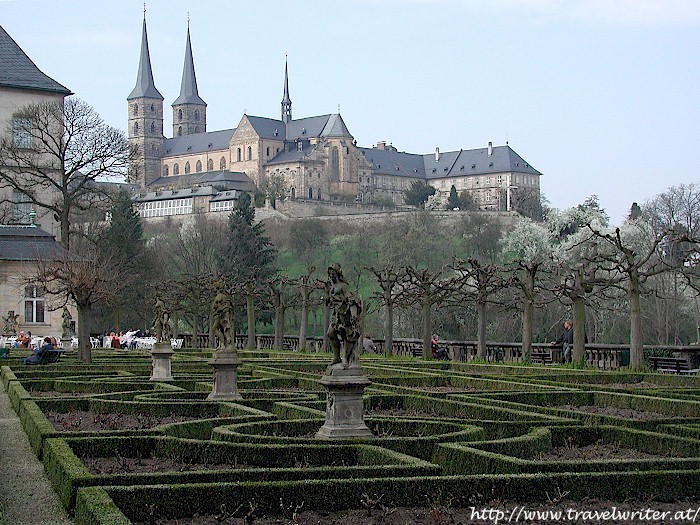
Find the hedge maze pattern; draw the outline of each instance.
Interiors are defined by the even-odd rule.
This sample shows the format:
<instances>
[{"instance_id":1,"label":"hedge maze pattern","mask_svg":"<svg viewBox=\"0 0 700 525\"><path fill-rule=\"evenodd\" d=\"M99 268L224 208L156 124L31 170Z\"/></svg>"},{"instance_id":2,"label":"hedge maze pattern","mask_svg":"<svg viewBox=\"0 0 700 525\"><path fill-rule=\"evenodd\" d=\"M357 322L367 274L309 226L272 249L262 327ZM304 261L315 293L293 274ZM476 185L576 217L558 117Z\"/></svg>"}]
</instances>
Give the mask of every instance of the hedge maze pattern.
<instances>
[{"instance_id":1,"label":"hedge maze pattern","mask_svg":"<svg viewBox=\"0 0 700 525\"><path fill-rule=\"evenodd\" d=\"M280 501L320 511L355 510L373 498L406 507L445 502L460 508L496 500L524 503L544 503L554 494L565 494L572 500L594 497L615 501L700 501L700 382L697 377L558 369L549 367L464 364L364 356L363 368L373 383L365 392L365 420L376 437L370 439L319 441L313 437L324 421L325 391L318 382L330 358L324 354L243 351L238 383L244 399L237 402L211 402L205 400L213 385L208 351L178 350L173 361L174 382L149 381L151 370L149 353L97 350L90 366L66 358L54 365L31 367L14 363L2 367L2 381L32 446L62 502L80 525L119 525L218 513L222 507L247 510L252 503L272 514L280 511Z\"/></svg>"}]
</instances>

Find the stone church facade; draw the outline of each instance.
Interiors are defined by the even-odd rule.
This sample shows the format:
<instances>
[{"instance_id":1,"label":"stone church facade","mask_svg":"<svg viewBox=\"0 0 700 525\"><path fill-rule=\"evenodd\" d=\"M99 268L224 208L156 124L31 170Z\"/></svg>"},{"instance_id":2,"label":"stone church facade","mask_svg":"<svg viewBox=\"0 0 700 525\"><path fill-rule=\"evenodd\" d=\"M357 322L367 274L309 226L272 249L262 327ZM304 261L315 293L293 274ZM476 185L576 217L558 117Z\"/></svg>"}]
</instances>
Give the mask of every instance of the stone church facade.
<instances>
[{"instance_id":1,"label":"stone church facade","mask_svg":"<svg viewBox=\"0 0 700 525\"><path fill-rule=\"evenodd\" d=\"M166 138L163 133L164 99L156 87L150 60L146 23L144 18L141 51L136 86L128 97L128 134L130 143L138 147L139 157L134 177L140 188L137 200L142 216L147 217L189 213L196 211L230 211L241 192L263 191L285 199L373 203L377 201L403 204L405 192L415 180L434 186L445 201L453 185L459 192L466 191L479 209L509 210L511 190L526 191L539 200L539 173L507 145L441 153L419 154L401 152L383 141L370 148L358 146L339 113L294 119L286 64L280 120L244 114L235 128L217 131L207 131L207 105L198 93L189 27L187 31L185 57L180 94L172 104L173 120L172 138Z\"/></svg>"}]
</instances>

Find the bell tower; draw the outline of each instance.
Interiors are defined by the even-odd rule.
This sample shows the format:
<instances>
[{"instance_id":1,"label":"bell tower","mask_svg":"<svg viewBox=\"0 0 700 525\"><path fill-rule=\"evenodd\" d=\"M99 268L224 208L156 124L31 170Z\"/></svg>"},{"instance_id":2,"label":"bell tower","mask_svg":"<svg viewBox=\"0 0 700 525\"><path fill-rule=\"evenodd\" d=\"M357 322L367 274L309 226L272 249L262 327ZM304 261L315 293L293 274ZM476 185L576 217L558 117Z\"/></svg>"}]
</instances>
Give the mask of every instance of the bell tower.
<instances>
[{"instance_id":1,"label":"bell tower","mask_svg":"<svg viewBox=\"0 0 700 525\"><path fill-rule=\"evenodd\" d=\"M188 21L185 55L182 78L180 96L172 103L173 113L173 137L190 135L190 134L206 132L206 103L199 97L198 92L191 45L190 30Z\"/></svg>"},{"instance_id":2,"label":"bell tower","mask_svg":"<svg viewBox=\"0 0 700 525\"><path fill-rule=\"evenodd\" d=\"M127 98L128 108L128 136L129 144L137 148L137 155L135 179L142 187L146 187L160 176L160 162L164 140L163 131L163 97L155 86L151 66L147 35L146 19L144 9L144 16L141 49L136 85Z\"/></svg>"}]
</instances>

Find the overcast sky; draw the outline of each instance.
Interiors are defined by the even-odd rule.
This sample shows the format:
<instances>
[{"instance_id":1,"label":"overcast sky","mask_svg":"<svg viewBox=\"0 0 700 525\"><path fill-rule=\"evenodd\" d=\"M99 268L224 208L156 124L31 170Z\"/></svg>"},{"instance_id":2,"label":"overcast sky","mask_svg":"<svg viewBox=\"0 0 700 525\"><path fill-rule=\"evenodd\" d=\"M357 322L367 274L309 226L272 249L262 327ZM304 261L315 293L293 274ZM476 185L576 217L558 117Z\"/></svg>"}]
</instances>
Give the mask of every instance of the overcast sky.
<instances>
[{"instance_id":1,"label":"overcast sky","mask_svg":"<svg viewBox=\"0 0 700 525\"><path fill-rule=\"evenodd\" d=\"M156 86L165 98L165 134L172 137L170 106L179 93L189 12L193 52L200 96L207 102L208 131L236 127L243 113L280 119L285 55L288 55L293 118L340 112L359 145L369 147L384 139L401 151L425 153L484 147L490 142L509 145L542 174L541 189L554 207L569 208L596 193L615 224L621 223L633 201L642 203L675 184L699 182L700 114L700 0L372 0L280 2L205 0L151 0L145 4L149 43ZM92 105L110 125L126 130L126 98L136 83L144 3L132 0L0 0L0 23L40 69Z\"/></svg>"}]
</instances>

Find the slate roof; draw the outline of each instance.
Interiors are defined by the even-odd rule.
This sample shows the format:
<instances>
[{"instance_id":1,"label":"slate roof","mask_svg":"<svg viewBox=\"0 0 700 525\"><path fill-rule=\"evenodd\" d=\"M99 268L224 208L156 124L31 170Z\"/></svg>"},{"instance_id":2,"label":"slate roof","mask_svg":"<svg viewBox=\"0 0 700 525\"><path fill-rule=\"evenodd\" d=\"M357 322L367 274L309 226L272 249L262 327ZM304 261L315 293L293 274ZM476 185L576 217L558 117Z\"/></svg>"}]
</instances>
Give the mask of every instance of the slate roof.
<instances>
[{"instance_id":1,"label":"slate roof","mask_svg":"<svg viewBox=\"0 0 700 525\"><path fill-rule=\"evenodd\" d=\"M37 261L53 259L72 255L59 245L51 234L37 227L25 226L0 226L0 260L11 261Z\"/></svg>"},{"instance_id":2,"label":"slate roof","mask_svg":"<svg viewBox=\"0 0 700 525\"><path fill-rule=\"evenodd\" d=\"M228 190L255 191L255 186L253 182L245 173L239 172L233 172L226 170L217 170L208 172L187 174L174 176L166 176L160 177L154 181L149 186L149 194L155 194L156 190L167 187L184 188L177 193L165 198L187 198L193 196L200 196L206 194L202 191L205 186L212 186L223 187ZM156 199L141 199L144 200L158 200ZM167 193L166 190L161 193Z\"/></svg>"},{"instance_id":3,"label":"slate roof","mask_svg":"<svg viewBox=\"0 0 700 525\"><path fill-rule=\"evenodd\" d=\"M262 138L281 140L285 139L286 125L283 121L269 118L246 115L250 123L258 135Z\"/></svg>"},{"instance_id":4,"label":"slate roof","mask_svg":"<svg viewBox=\"0 0 700 525\"><path fill-rule=\"evenodd\" d=\"M299 162L305 160L309 160L305 158L316 149L316 145L310 145L307 141L301 151L294 147L289 151L284 150L279 152L275 157L266 162L265 165L270 165L287 163L292 162Z\"/></svg>"},{"instance_id":5,"label":"slate roof","mask_svg":"<svg viewBox=\"0 0 700 525\"><path fill-rule=\"evenodd\" d=\"M21 89L28 89L55 93L67 96L72 94L71 91L42 72L38 68L2 27L0 25L0 86Z\"/></svg>"},{"instance_id":6,"label":"slate roof","mask_svg":"<svg viewBox=\"0 0 700 525\"><path fill-rule=\"evenodd\" d=\"M172 103L173 106L181 104L194 104L206 106L206 103L199 97L193 59L191 46L190 31L188 26L187 32L187 36L185 56L180 94L176 100Z\"/></svg>"},{"instance_id":7,"label":"slate roof","mask_svg":"<svg viewBox=\"0 0 700 525\"><path fill-rule=\"evenodd\" d=\"M492 148L492 155L488 156L488 148L441 152L436 162L434 153L421 155L395 151L393 148L383 150L378 148L360 148L364 155L373 164L374 172L379 175L405 176L425 178L429 180L439 178L514 172L541 175L541 173L532 167L509 146L497 146Z\"/></svg>"},{"instance_id":8,"label":"slate roof","mask_svg":"<svg viewBox=\"0 0 700 525\"><path fill-rule=\"evenodd\" d=\"M152 99L165 100L155 86L151 65L146 26L146 21L144 17L143 24L142 41L138 72L136 85L126 100L130 100L136 98L150 98Z\"/></svg>"},{"instance_id":9,"label":"slate roof","mask_svg":"<svg viewBox=\"0 0 700 525\"><path fill-rule=\"evenodd\" d=\"M224 130L193 134L164 139L163 148L166 157L177 155L191 154L200 152L221 150L228 149L231 138L236 128Z\"/></svg>"}]
</instances>

